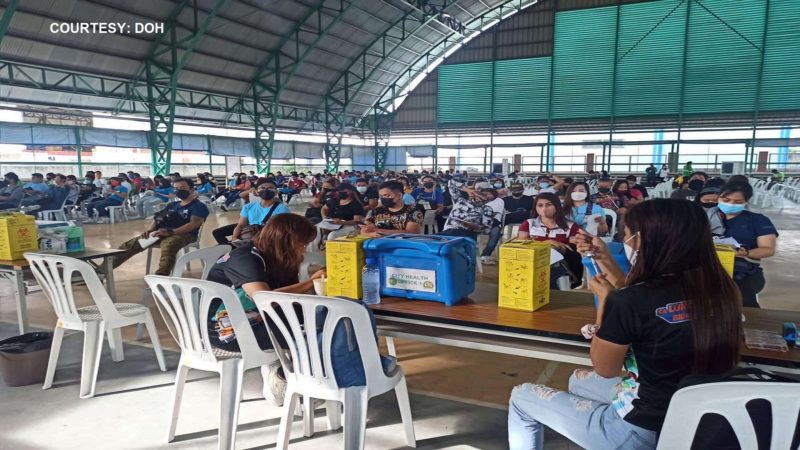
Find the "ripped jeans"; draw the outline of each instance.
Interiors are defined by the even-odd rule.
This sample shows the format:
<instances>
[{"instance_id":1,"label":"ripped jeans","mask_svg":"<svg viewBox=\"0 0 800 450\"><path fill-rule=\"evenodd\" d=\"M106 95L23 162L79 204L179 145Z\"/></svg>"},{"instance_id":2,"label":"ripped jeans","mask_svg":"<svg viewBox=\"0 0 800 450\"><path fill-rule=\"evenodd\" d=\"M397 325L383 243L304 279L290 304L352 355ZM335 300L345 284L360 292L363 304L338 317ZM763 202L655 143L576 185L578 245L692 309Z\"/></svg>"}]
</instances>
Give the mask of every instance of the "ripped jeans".
<instances>
[{"instance_id":1,"label":"ripped jeans","mask_svg":"<svg viewBox=\"0 0 800 450\"><path fill-rule=\"evenodd\" d=\"M584 448L591 449L655 449L657 442L656 432L642 428L625 421L614 409L611 404L616 392L620 378L606 379L587 369L577 369L569 379L569 392L563 392L542 385L526 384L515 387L510 398L508 421L509 444L510 450L537 450L544 449L544 424Z\"/></svg>"}]
</instances>

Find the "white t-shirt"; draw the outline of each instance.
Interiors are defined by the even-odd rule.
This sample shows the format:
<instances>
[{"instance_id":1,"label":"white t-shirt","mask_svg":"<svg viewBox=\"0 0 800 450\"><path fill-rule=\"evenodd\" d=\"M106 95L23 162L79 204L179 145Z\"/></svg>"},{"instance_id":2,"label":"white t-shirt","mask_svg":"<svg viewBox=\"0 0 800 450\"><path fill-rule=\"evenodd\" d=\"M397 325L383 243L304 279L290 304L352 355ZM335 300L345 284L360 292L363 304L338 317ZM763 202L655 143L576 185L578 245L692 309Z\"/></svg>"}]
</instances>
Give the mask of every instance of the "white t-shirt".
<instances>
[{"instance_id":1,"label":"white t-shirt","mask_svg":"<svg viewBox=\"0 0 800 450\"><path fill-rule=\"evenodd\" d=\"M497 198L485 204L492 209L494 213L493 218L499 221L501 220L504 209L504 202L501 198Z\"/></svg>"},{"instance_id":2,"label":"white t-shirt","mask_svg":"<svg viewBox=\"0 0 800 450\"><path fill-rule=\"evenodd\" d=\"M122 181L124 182L119 183L123 186L127 188L127 192L132 193L133 193L133 189L132 184L126 181Z\"/></svg>"},{"instance_id":3,"label":"white t-shirt","mask_svg":"<svg viewBox=\"0 0 800 450\"><path fill-rule=\"evenodd\" d=\"M98 189L102 189L105 184L106 186L106 180L101 178L97 179L95 179L93 183Z\"/></svg>"}]
</instances>

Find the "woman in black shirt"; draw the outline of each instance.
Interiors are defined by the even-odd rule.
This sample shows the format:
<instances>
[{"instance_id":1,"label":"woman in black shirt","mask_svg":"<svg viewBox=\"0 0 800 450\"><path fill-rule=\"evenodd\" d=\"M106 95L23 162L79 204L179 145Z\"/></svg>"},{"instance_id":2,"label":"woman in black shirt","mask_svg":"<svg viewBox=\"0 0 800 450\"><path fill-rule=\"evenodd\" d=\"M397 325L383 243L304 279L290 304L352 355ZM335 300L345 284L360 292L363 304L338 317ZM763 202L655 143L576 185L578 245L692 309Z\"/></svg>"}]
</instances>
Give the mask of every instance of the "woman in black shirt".
<instances>
[{"instance_id":1,"label":"woman in black shirt","mask_svg":"<svg viewBox=\"0 0 800 450\"><path fill-rule=\"evenodd\" d=\"M599 303L591 346L591 357L594 370L577 370L570 379L567 394L541 385L526 384L516 387L511 396L508 422L510 449L542 449L545 424L583 447L594 449L617 448L654 449L670 400L682 378L690 374L720 375L736 366L741 338L741 299L736 286L721 265L713 246L710 228L704 211L695 203L674 199L655 199L631 207L626 216L625 245L632 268L627 276L619 269L602 240L583 233L579 251L592 253L603 273L590 281L590 287L598 297Z\"/></svg>"},{"instance_id":2,"label":"woman in black shirt","mask_svg":"<svg viewBox=\"0 0 800 450\"><path fill-rule=\"evenodd\" d=\"M293 293L308 293L313 290L313 279L319 278L325 275L324 269L313 274L310 279L302 282L298 280L299 267L303 260L306 246L316 238L317 230L307 219L295 214L282 214L271 219L268 226L263 228L251 243L235 249L219 259L209 272L208 280L231 286L237 293L261 348L267 349L272 347L258 311L251 297L257 291L273 291ZM209 336L213 346L232 351L238 351L239 347L232 329L227 319L227 314L220 300L214 300L209 311Z\"/></svg>"},{"instance_id":3,"label":"woman in black shirt","mask_svg":"<svg viewBox=\"0 0 800 450\"><path fill-rule=\"evenodd\" d=\"M323 218L332 220L335 224L342 225L355 225L363 221L366 214L360 195L354 186L347 184L343 184L338 187L336 194L322 209L321 213Z\"/></svg>"}]
</instances>

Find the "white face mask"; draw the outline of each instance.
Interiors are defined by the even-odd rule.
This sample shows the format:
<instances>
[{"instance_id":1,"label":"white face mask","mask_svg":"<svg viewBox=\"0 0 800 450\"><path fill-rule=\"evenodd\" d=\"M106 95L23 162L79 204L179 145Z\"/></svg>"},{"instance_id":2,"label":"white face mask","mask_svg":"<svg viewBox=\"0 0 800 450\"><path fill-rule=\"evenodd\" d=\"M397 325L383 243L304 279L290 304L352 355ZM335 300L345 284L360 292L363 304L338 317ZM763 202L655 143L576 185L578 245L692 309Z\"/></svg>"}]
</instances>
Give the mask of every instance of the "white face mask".
<instances>
[{"instance_id":1,"label":"white face mask","mask_svg":"<svg viewBox=\"0 0 800 450\"><path fill-rule=\"evenodd\" d=\"M631 267L634 266L638 256L638 250L634 250L632 246L628 244L628 240L629 241L639 234L638 232L626 239L623 243L626 256L629 261Z\"/></svg>"},{"instance_id":2,"label":"white face mask","mask_svg":"<svg viewBox=\"0 0 800 450\"><path fill-rule=\"evenodd\" d=\"M364 193L367 191L367 187L365 186L357 186L356 188L358 192L363 194Z\"/></svg>"},{"instance_id":3,"label":"white face mask","mask_svg":"<svg viewBox=\"0 0 800 450\"><path fill-rule=\"evenodd\" d=\"M587 192L582 192L578 191L576 192L572 192L571 195L571 199L575 201L580 201L585 200L587 196Z\"/></svg>"}]
</instances>

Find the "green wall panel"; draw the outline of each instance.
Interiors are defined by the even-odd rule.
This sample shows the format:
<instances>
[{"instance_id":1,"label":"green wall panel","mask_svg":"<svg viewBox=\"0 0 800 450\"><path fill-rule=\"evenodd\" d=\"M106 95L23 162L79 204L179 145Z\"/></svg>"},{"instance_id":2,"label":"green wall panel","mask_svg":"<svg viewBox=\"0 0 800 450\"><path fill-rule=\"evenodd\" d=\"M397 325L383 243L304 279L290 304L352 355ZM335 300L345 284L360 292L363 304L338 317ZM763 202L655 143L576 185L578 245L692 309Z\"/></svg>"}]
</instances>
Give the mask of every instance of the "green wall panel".
<instances>
[{"instance_id":1,"label":"green wall panel","mask_svg":"<svg viewBox=\"0 0 800 450\"><path fill-rule=\"evenodd\" d=\"M688 114L746 113L758 110L800 110L800 8L797 0L661 0L649 2L557 12L554 34L554 56L441 66L439 71L438 117L439 123L488 122L492 120L492 94L494 90L494 120L498 122L648 116ZM762 52L766 19L766 51ZM618 13L620 31L615 35Z\"/></svg>"},{"instance_id":2,"label":"green wall panel","mask_svg":"<svg viewBox=\"0 0 800 450\"><path fill-rule=\"evenodd\" d=\"M454 65L447 65L439 67L438 84L439 91L438 110L438 122L443 123L474 122L491 122L492 85L492 62L477 63Z\"/></svg>"},{"instance_id":3,"label":"green wall panel","mask_svg":"<svg viewBox=\"0 0 800 450\"><path fill-rule=\"evenodd\" d=\"M615 116L644 116L666 114L677 114L680 108L681 78L684 42L685 18L688 2L679 0L671 0L639 4L623 5L620 10L620 31L618 39Z\"/></svg>"},{"instance_id":4,"label":"green wall panel","mask_svg":"<svg viewBox=\"0 0 800 450\"><path fill-rule=\"evenodd\" d=\"M758 80L760 60L760 50L763 34L765 1L752 0L742 1L718 0L705 0L690 3L690 34L689 34L684 105L684 113L746 112L754 110Z\"/></svg>"},{"instance_id":5,"label":"green wall panel","mask_svg":"<svg viewBox=\"0 0 800 450\"><path fill-rule=\"evenodd\" d=\"M509 60L497 61L495 69L495 103L494 108L496 121L542 120L547 119L549 98L551 61L550 57Z\"/></svg>"},{"instance_id":6,"label":"green wall panel","mask_svg":"<svg viewBox=\"0 0 800 450\"><path fill-rule=\"evenodd\" d=\"M770 0L767 39L760 105L761 110L771 110L800 109L800 16L798 12L799 5L797 0ZM786 19L794 16L793 20Z\"/></svg>"},{"instance_id":7,"label":"green wall panel","mask_svg":"<svg viewBox=\"0 0 800 450\"><path fill-rule=\"evenodd\" d=\"M556 16L554 51L554 72L552 116L555 119L602 117L610 115L614 50L614 31L616 24L616 7L559 12Z\"/></svg>"}]
</instances>

